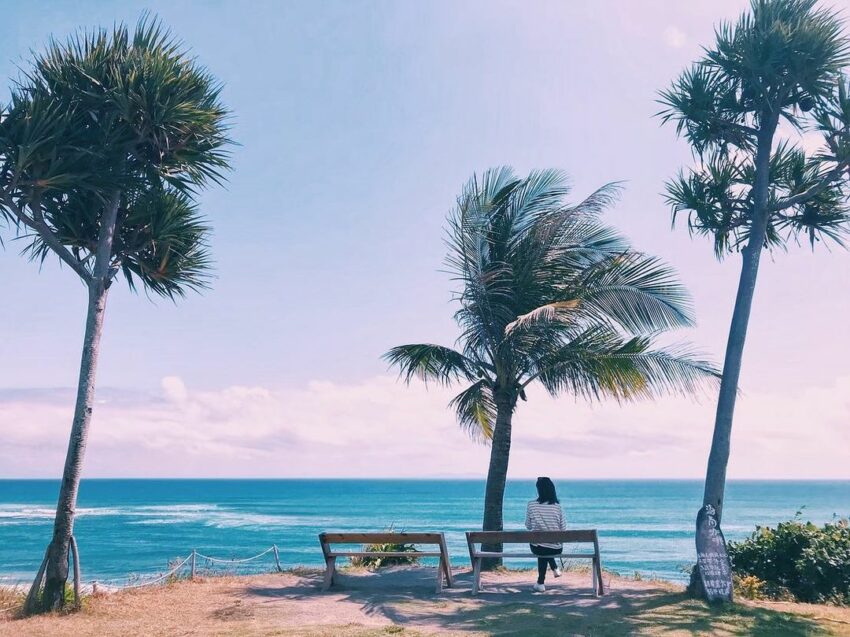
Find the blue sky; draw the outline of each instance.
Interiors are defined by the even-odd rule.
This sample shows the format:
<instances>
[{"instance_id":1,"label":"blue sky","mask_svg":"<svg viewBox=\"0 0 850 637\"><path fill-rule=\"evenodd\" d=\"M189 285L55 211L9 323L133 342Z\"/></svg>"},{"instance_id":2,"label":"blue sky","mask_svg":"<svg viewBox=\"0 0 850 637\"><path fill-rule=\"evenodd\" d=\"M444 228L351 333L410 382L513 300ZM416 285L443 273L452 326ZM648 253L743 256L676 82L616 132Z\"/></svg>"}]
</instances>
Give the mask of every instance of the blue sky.
<instances>
[{"instance_id":1,"label":"blue sky","mask_svg":"<svg viewBox=\"0 0 850 637\"><path fill-rule=\"evenodd\" d=\"M738 259L716 263L709 242L670 228L670 215L661 195L664 181L692 161L688 146L654 117L656 96L711 40L714 23L737 16L744 1L411 2L9 2L0 29L0 77L6 78L52 35L60 38L77 28L136 21L145 9L159 15L225 85L223 99L234 111L234 169L226 188L205 192L201 202L213 225L214 289L175 305L118 290L111 295L99 374L100 398L125 397L95 416L94 450L122 427L143 437L148 406L224 400L233 409L233 387L275 396L263 418L273 439L294 441L307 430L338 444L340 424L360 417L380 435L399 426L375 400L375 391L415 405L422 388L391 390L380 355L394 344L413 341L454 342L449 279L441 273L443 220L460 188L473 172L508 163L519 171L554 166L572 175L576 199L608 180L627 180L623 201L606 216L642 249L675 264L694 297L700 326L676 337L687 338L720 362L736 284ZM826 449L850 416L844 393L850 355L849 255L840 249L811 254L806 245L764 260L741 382L753 423L739 435L753 438L760 427L791 436L769 465L757 465L765 449L733 453L732 476L848 476L845 464L813 447L810 461L794 466L795 428L810 426ZM58 475L59 459L32 468L25 451L54 445L50 432L66 428L70 418L44 392L63 392L76 381L85 309L84 292L69 271L50 261L41 269L19 257L14 241L0 251L0 355L0 435L16 439L17 451L0 460L0 475ZM643 417L646 435L617 455L601 440L577 440L583 430L592 438L599 416L568 399L548 404L542 443L514 447L517 476L546 460L545 445L595 448L604 474L698 476L703 472L714 401L689 406L684 440L670 451L683 458L674 466L660 463L652 445L669 437L656 410L679 411L678 403L610 411L611 433ZM831 408L817 423L766 422L764 411L753 408L776 397L815 395ZM89 475L138 474L157 450L136 450L132 467L89 456ZM247 452L243 459L221 467L228 474L292 474L290 462L261 464ZM438 391L426 395L430 417L415 427L454 427ZM196 473L204 473L205 462L247 442L217 439L198 451ZM350 471L365 476L380 464L388 474L409 470L375 449L373 461ZM470 450L470 475L483 475L485 452L446 432L453 444ZM280 405L307 392L317 407L298 416ZM173 411L158 418L206 430L209 423ZM344 408L355 389L369 397L354 416ZM22 425L11 414L40 412L38 423ZM438 439L421 462L446 453ZM594 471L572 464L563 476ZM569 425L580 411L586 430ZM321 466L318 473L339 474L338 466ZM438 473L458 474L451 463Z\"/></svg>"}]
</instances>

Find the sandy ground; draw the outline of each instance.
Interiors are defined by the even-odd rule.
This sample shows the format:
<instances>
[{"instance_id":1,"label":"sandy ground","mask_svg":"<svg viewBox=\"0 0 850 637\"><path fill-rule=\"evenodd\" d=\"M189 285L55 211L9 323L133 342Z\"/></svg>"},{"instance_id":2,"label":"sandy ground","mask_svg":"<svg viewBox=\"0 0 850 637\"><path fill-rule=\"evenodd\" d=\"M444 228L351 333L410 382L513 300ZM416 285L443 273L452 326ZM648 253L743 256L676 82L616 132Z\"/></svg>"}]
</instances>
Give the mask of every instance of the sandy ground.
<instances>
[{"instance_id":1,"label":"sandy ground","mask_svg":"<svg viewBox=\"0 0 850 637\"><path fill-rule=\"evenodd\" d=\"M472 597L470 573L458 571L454 588L435 595L433 568L400 568L373 574L362 571L343 572L338 585L325 594L319 590L321 578L317 572L291 573L185 581L166 586L90 598L81 612L63 616L44 616L21 620L0 620L0 636L30 637L65 634L78 637L122 635L215 636L372 637L382 635L509 635L518 636L591 635L850 635L850 609L792 604L738 604L719 611L687 598L673 585L605 576L609 591L603 598L593 597L588 573L569 573L549 583L546 594L532 593L533 573L512 571L484 575L482 594Z\"/></svg>"}]
</instances>

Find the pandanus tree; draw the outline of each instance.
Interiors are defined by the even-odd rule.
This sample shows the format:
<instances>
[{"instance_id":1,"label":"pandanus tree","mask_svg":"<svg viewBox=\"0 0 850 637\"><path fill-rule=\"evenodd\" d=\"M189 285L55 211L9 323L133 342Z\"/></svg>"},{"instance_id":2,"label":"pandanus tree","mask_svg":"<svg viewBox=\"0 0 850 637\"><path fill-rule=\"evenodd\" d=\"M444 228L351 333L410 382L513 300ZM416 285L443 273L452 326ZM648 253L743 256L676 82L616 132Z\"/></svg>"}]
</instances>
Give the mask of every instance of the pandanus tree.
<instances>
[{"instance_id":1,"label":"pandanus tree","mask_svg":"<svg viewBox=\"0 0 850 637\"><path fill-rule=\"evenodd\" d=\"M73 36L65 43L52 42L13 88L10 102L0 113L0 212L29 257L41 263L54 254L81 281L89 299L76 401L51 541L27 604L49 610L63 606L78 489L94 402L95 377L108 294L117 277L123 276L131 288L142 287L146 292L173 299L206 286L209 261L206 238L209 231L193 199L200 188L220 180L227 163L227 113L219 99L219 85L157 21L143 20L132 33L125 26Z\"/></svg>"},{"instance_id":2,"label":"pandanus tree","mask_svg":"<svg viewBox=\"0 0 850 637\"><path fill-rule=\"evenodd\" d=\"M850 102L842 69L850 60L850 50L837 15L828 9L817 8L814 0L752 0L750 9L734 24L722 24L716 31L716 43L661 96L663 121L675 123L677 132L687 139L700 161L698 167L681 174L666 186L674 220L686 215L690 233L712 237L716 258L740 253L741 270L727 343L704 490L703 506L713 506L719 521L722 514L733 417L746 337L762 252L785 248L788 243L807 239L813 247L824 239L840 242L848 227L847 172L850 161ZM822 148L808 153L783 131L822 134Z\"/></svg>"},{"instance_id":3,"label":"pandanus tree","mask_svg":"<svg viewBox=\"0 0 850 637\"><path fill-rule=\"evenodd\" d=\"M717 375L710 365L683 346L657 347L652 343L659 333L694 324L688 297L672 270L653 258L632 250L623 238L600 221L600 213L614 201L620 189L616 184L605 185L576 206L565 202L570 190L562 173L546 169L518 179L509 168L496 168L469 180L449 217L447 266L458 283L456 320L461 329L457 349L433 344L413 344L394 347L384 356L408 382L417 377L447 385L462 383L467 386L452 400L459 424L475 437L490 443L490 461L486 484L483 530L502 530L504 493L512 439L512 419L518 400L526 400L526 388L537 381L554 397L563 393L590 400L612 399L617 401L650 398L666 392L691 392Z\"/></svg>"}]
</instances>

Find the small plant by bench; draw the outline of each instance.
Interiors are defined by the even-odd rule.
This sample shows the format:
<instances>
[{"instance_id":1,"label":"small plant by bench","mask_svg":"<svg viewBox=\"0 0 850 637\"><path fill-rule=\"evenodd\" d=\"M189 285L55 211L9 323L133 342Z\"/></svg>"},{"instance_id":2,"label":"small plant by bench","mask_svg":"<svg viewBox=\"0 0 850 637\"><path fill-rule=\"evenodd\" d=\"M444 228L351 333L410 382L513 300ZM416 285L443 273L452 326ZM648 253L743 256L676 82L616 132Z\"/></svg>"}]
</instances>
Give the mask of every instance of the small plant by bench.
<instances>
[{"instance_id":1,"label":"small plant by bench","mask_svg":"<svg viewBox=\"0 0 850 637\"><path fill-rule=\"evenodd\" d=\"M413 544L403 543L380 543L363 545L362 550L366 555L349 557L352 566L377 569L388 566L409 565L419 564L420 559L419 552ZM386 533L396 533L392 525ZM383 556L388 553L394 555L390 557Z\"/></svg>"}]
</instances>

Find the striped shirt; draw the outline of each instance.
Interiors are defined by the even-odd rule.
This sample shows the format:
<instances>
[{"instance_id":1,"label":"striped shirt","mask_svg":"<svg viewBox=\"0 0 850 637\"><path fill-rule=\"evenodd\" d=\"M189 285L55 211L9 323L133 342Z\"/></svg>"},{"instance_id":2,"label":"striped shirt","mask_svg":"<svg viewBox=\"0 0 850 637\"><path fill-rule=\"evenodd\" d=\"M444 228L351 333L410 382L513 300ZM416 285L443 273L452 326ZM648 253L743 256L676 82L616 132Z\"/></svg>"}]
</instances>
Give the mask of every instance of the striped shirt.
<instances>
[{"instance_id":1,"label":"striped shirt","mask_svg":"<svg viewBox=\"0 0 850 637\"><path fill-rule=\"evenodd\" d=\"M539 503L536 499L528 502L525 525L528 530L535 531L558 531L565 530L565 522L562 507L557 503L551 504ZM545 547L555 549L562 549L562 543L536 543L537 546Z\"/></svg>"}]
</instances>

